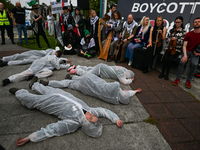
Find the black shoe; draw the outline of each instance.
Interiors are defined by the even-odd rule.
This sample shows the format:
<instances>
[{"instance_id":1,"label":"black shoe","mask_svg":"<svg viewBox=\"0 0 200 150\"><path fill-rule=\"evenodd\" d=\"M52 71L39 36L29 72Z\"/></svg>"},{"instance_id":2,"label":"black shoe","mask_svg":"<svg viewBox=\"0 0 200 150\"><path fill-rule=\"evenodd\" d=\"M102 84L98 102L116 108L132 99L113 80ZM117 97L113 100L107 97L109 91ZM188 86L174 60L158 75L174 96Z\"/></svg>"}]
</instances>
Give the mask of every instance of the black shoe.
<instances>
[{"instance_id":1,"label":"black shoe","mask_svg":"<svg viewBox=\"0 0 200 150\"><path fill-rule=\"evenodd\" d=\"M39 83L45 86L48 86L48 82L46 81L40 80L40 82Z\"/></svg>"},{"instance_id":2,"label":"black shoe","mask_svg":"<svg viewBox=\"0 0 200 150\"><path fill-rule=\"evenodd\" d=\"M2 82L2 86L5 86L9 84L10 83L11 83L9 79L4 79Z\"/></svg>"},{"instance_id":3,"label":"black shoe","mask_svg":"<svg viewBox=\"0 0 200 150\"><path fill-rule=\"evenodd\" d=\"M143 69L143 74L145 74L149 72L148 68L147 70L146 68L144 71Z\"/></svg>"},{"instance_id":4,"label":"black shoe","mask_svg":"<svg viewBox=\"0 0 200 150\"><path fill-rule=\"evenodd\" d=\"M65 78L66 79L72 80L71 79L73 78L69 75L71 74L67 74Z\"/></svg>"},{"instance_id":5,"label":"black shoe","mask_svg":"<svg viewBox=\"0 0 200 150\"><path fill-rule=\"evenodd\" d=\"M22 45L22 42L20 42L19 45Z\"/></svg>"},{"instance_id":6,"label":"black shoe","mask_svg":"<svg viewBox=\"0 0 200 150\"><path fill-rule=\"evenodd\" d=\"M114 60L112 58L108 58L107 62L112 62Z\"/></svg>"},{"instance_id":7,"label":"black shoe","mask_svg":"<svg viewBox=\"0 0 200 150\"><path fill-rule=\"evenodd\" d=\"M48 48L51 48L50 44L49 46L48 44Z\"/></svg>"},{"instance_id":8,"label":"black shoe","mask_svg":"<svg viewBox=\"0 0 200 150\"><path fill-rule=\"evenodd\" d=\"M28 42L25 44L29 45L31 43Z\"/></svg>"},{"instance_id":9,"label":"black shoe","mask_svg":"<svg viewBox=\"0 0 200 150\"><path fill-rule=\"evenodd\" d=\"M34 78L34 75L30 75L32 76L27 76L26 79L28 81Z\"/></svg>"},{"instance_id":10,"label":"black shoe","mask_svg":"<svg viewBox=\"0 0 200 150\"><path fill-rule=\"evenodd\" d=\"M38 48L42 48L39 44L38 47Z\"/></svg>"},{"instance_id":11,"label":"black shoe","mask_svg":"<svg viewBox=\"0 0 200 150\"><path fill-rule=\"evenodd\" d=\"M166 80L170 79L169 78L168 75L165 75L164 78Z\"/></svg>"},{"instance_id":12,"label":"black shoe","mask_svg":"<svg viewBox=\"0 0 200 150\"><path fill-rule=\"evenodd\" d=\"M0 67L3 67L8 65L8 62L2 62L1 64L0 62Z\"/></svg>"},{"instance_id":13,"label":"black shoe","mask_svg":"<svg viewBox=\"0 0 200 150\"><path fill-rule=\"evenodd\" d=\"M20 89L16 88L10 88L9 91L11 94L14 94Z\"/></svg>"},{"instance_id":14,"label":"black shoe","mask_svg":"<svg viewBox=\"0 0 200 150\"><path fill-rule=\"evenodd\" d=\"M0 59L0 64L3 63L3 60Z\"/></svg>"},{"instance_id":15,"label":"black shoe","mask_svg":"<svg viewBox=\"0 0 200 150\"><path fill-rule=\"evenodd\" d=\"M34 83L38 81L38 77L36 76L35 75L33 79L32 79L30 84L29 85L30 90L31 89Z\"/></svg>"},{"instance_id":16,"label":"black shoe","mask_svg":"<svg viewBox=\"0 0 200 150\"><path fill-rule=\"evenodd\" d=\"M115 61L118 63L122 63L124 61L117 60L119 61Z\"/></svg>"},{"instance_id":17,"label":"black shoe","mask_svg":"<svg viewBox=\"0 0 200 150\"><path fill-rule=\"evenodd\" d=\"M13 40L12 43L12 44L16 44Z\"/></svg>"},{"instance_id":18,"label":"black shoe","mask_svg":"<svg viewBox=\"0 0 200 150\"><path fill-rule=\"evenodd\" d=\"M164 73L162 73L157 77L162 78L164 77Z\"/></svg>"},{"instance_id":19,"label":"black shoe","mask_svg":"<svg viewBox=\"0 0 200 150\"><path fill-rule=\"evenodd\" d=\"M5 45L5 42L2 42L1 45Z\"/></svg>"}]
</instances>

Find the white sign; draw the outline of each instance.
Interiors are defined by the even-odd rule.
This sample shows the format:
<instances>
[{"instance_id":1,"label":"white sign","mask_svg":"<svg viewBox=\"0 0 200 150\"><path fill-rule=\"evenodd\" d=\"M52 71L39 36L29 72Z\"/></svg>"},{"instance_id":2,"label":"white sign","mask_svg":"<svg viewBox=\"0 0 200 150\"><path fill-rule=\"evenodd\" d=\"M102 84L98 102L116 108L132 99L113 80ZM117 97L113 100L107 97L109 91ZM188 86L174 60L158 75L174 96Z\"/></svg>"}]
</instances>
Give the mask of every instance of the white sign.
<instances>
[{"instance_id":1,"label":"white sign","mask_svg":"<svg viewBox=\"0 0 200 150\"><path fill-rule=\"evenodd\" d=\"M52 14L62 13L62 0L60 0L58 3L57 0L52 0L50 1L51 5L51 8Z\"/></svg>"}]
</instances>

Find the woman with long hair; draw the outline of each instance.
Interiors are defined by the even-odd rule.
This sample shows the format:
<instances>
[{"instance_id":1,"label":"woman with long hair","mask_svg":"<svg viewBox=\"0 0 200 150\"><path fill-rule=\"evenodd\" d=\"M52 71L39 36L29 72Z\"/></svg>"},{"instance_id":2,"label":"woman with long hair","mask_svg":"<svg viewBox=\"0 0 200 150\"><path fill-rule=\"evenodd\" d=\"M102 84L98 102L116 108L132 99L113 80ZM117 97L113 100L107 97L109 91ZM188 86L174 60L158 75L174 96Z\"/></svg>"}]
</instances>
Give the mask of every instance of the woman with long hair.
<instances>
[{"instance_id":1,"label":"woman with long hair","mask_svg":"<svg viewBox=\"0 0 200 150\"><path fill-rule=\"evenodd\" d=\"M132 64L132 60L134 52L134 49L137 48L142 47L147 44L149 38L150 30L151 29L149 21L149 17L145 16L144 16L141 21L140 24L137 29L134 38L127 47L126 53L125 57L129 59L129 61L128 65L131 65Z\"/></svg>"},{"instance_id":2,"label":"woman with long hair","mask_svg":"<svg viewBox=\"0 0 200 150\"><path fill-rule=\"evenodd\" d=\"M183 17L181 16L177 16L179 17L176 17L174 26L170 31L167 38L166 37L166 42L165 53L163 57L162 64L162 71L160 75L159 74L159 78L163 78L163 76L165 80L168 80L168 76L174 59L178 57L181 54L183 45L183 40L185 36L186 32L186 31L183 26ZM165 73L166 71L166 75Z\"/></svg>"},{"instance_id":3,"label":"woman with long hair","mask_svg":"<svg viewBox=\"0 0 200 150\"><path fill-rule=\"evenodd\" d=\"M32 6L31 20L32 24L31 22L35 35L36 35L36 40L39 48L42 48L40 44L39 37L41 34L47 44L50 49L51 47L46 36L44 30L45 32L44 26L42 25L44 20L42 16L40 15L38 11L38 7L35 5Z\"/></svg>"},{"instance_id":4,"label":"woman with long hair","mask_svg":"<svg viewBox=\"0 0 200 150\"><path fill-rule=\"evenodd\" d=\"M74 18L75 22L75 27L77 27L78 28L82 38L83 36L84 38L84 22L83 17L81 13L79 8L76 8L75 10L75 14Z\"/></svg>"},{"instance_id":5,"label":"woman with long hair","mask_svg":"<svg viewBox=\"0 0 200 150\"><path fill-rule=\"evenodd\" d=\"M162 41L163 42L165 40L166 34L166 27L164 27L164 23L163 18L162 16L158 15L155 20L155 24L154 27L151 28L150 33L149 40L149 44L147 46L147 50L144 61L145 60L144 64L143 73L147 73L151 67L153 62L154 56L155 56L160 53L163 47Z\"/></svg>"}]
</instances>

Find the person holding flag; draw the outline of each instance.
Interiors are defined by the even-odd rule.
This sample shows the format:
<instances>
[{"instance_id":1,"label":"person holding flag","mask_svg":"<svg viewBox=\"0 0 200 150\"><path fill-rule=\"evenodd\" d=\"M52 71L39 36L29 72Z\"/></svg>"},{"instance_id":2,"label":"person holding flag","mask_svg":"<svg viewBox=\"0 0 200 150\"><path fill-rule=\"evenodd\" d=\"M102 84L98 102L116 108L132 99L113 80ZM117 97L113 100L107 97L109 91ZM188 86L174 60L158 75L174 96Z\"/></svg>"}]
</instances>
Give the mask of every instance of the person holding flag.
<instances>
[{"instance_id":1,"label":"person holding flag","mask_svg":"<svg viewBox=\"0 0 200 150\"><path fill-rule=\"evenodd\" d=\"M84 22L83 17L81 13L79 8L76 8L75 11L75 15L74 19L75 23L75 28L74 32L77 33L78 36L84 37Z\"/></svg>"}]
</instances>

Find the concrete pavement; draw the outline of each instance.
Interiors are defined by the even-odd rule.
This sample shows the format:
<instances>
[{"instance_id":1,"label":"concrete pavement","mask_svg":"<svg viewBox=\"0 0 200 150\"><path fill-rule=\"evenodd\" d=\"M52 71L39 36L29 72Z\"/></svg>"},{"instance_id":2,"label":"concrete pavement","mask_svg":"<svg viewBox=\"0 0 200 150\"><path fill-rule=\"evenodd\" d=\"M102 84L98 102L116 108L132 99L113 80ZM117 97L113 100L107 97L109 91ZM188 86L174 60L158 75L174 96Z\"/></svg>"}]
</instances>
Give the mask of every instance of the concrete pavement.
<instances>
[{"instance_id":1,"label":"concrete pavement","mask_svg":"<svg viewBox=\"0 0 200 150\"><path fill-rule=\"evenodd\" d=\"M100 119L103 125L103 134L98 140L87 136L80 130L70 134L59 137L54 137L44 141L36 143L32 143L30 142L21 147L16 147L15 141L20 137L25 137L32 133L49 124L58 121L56 117L42 113L37 110L30 110L21 105L17 99L7 91L12 87L23 88L28 90L33 93L35 93L28 88L29 81L24 81L17 83L12 83L3 88L0 84L0 92L1 96L0 103L0 144L5 148L9 150L18 149L31 150L46 149L50 150L59 149L132 149L136 150L141 149L148 149L157 150L164 149L168 150L171 149L169 145L156 126L144 122L143 120L149 118L149 115L136 95L132 97L128 105L112 105L101 101L92 97L83 95L83 94L77 91L65 88L63 90L67 91L86 102L90 107L103 107L111 110L117 114L124 123L123 127L119 128L108 120L106 119ZM66 56L72 63L77 65L79 64L89 66L94 66L100 63L105 63L109 65L116 65L112 62L110 63L94 58L89 60L75 56ZM28 68L31 65L23 65L21 66L7 66L0 69L1 77L0 75L0 80L2 80L13 74L18 73ZM54 71L54 75L45 80L54 80L52 79L63 80L68 71L65 70L58 71ZM130 86L120 84L122 89L130 89ZM109 79L104 79L108 82L112 82L115 80ZM15 46L11 45L9 50L13 50ZM23 49L18 47L17 47L15 52ZM1 48L0 55L2 56L4 52ZM143 92L139 94L146 93Z\"/></svg>"}]
</instances>

